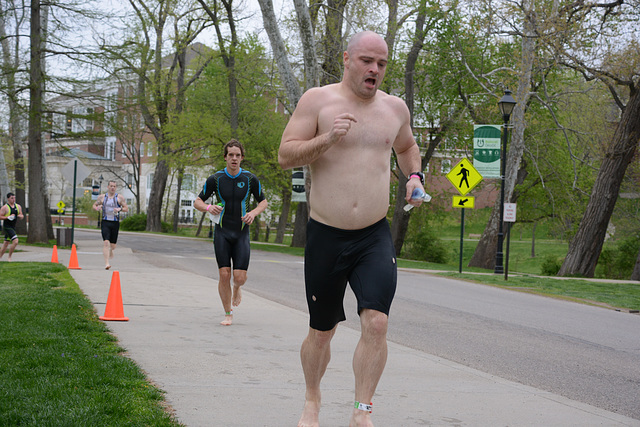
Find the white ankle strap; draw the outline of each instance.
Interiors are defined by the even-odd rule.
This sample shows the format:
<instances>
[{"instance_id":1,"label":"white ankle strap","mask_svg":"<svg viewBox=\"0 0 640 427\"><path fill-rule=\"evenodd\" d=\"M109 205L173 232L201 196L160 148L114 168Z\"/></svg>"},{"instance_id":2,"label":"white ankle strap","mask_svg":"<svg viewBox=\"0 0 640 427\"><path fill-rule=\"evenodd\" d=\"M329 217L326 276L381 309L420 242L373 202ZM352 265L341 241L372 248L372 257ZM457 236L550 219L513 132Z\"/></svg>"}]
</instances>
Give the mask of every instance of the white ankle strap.
<instances>
[{"instance_id":1,"label":"white ankle strap","mask_svg":"<svg viewBox=\"0 0 640 427\"><path fill-rule=\"evenodd\" d=\"M368 411L370 414L372 411L372 403L368 404L366 404L356 401L355 404L355 408L359 410Z\"/></svg>"}]
</instances>

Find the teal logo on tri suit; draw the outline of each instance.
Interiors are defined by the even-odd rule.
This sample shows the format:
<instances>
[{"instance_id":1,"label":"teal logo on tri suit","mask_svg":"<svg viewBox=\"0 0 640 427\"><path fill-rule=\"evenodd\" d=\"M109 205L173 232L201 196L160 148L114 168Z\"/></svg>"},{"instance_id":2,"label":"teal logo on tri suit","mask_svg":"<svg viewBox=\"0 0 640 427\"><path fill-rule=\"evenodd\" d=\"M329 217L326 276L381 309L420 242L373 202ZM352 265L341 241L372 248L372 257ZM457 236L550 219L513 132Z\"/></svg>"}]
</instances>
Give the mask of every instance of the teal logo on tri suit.
<instances>
[{"instance_id":1,"label":"teal logo on tri suit","mask_svg":"<svg viewBox=\"0 0 640 427\"><path fill-rule=\"evenodd\" d=\"M245 182L238 182L237 185L239 188L243 188L245 186Z\"/></svg>"}]
</instances>

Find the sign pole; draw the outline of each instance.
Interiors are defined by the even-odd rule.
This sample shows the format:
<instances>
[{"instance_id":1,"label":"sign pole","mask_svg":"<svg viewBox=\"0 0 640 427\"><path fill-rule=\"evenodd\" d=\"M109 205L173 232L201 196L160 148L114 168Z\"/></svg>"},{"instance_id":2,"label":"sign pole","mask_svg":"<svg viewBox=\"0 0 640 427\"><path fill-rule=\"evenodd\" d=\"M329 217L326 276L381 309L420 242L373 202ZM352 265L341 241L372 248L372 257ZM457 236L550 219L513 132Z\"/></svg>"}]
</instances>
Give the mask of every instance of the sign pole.
<instances>
[{"instance_id":1,"label":"sign pole","mask_svg":"<svg viewBox=\"0 0 640 427\"><path fill-rule=\"evenodd\" d=\"M508 280L508 269L509 259L510 237L510 232L512 224L511 222L506 222L507 231L506 244L506 248L504 272L504 277L505 281Z\"/></svg>"},{"instance_id":2,"label":"sign pole","mask_svg":"<svg viewBox=\"0 0 640 427\"><path fill-rule=\"evenodd\" d=\"M461 225L460 244L459 265L459 273L462 273L463 250L464 225L465 223L465 208L461 208Z\"/></svg>"},{"instance_id":3,"label":"sign pole","mask_svg":"<svg viewBox=\"0 0 640 427\"><path fill-rule=\"evenodd\" d=\"M75 217L76 195L76 187L77 163L77 159L75 159L74 162L74 169L73 190L72 215L71 239L71 244L75 243L74 242L74 233Z\"/></svg>"}]
</instances>

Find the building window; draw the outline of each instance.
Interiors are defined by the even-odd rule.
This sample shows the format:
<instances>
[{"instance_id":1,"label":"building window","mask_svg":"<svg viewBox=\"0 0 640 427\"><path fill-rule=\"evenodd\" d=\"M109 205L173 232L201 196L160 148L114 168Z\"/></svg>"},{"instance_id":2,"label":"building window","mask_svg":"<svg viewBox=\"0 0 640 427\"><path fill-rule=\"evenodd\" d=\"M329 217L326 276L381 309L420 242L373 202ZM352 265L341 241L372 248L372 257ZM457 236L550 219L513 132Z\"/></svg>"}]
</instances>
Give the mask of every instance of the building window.
<instances>
[{"instance_id":1,"label":"building window","mask_svg":"<svg viewBox=\"0 0 640 427\"><path fill-rule=\"evenodd\" d=\"M147 177L147 189L151 189L154 177L154 173L150 173Z\"/></svg>"},{"instance_id":2,"label":"building window","mask_svg":"<svg viewBox=\"0 0 640 427\"><path fill-rule=\"evenodd\" d=\"M181 200L181 206L184 207L191 207L192 205L192 201L190 200Z\"/></svg>"},{"instance_id":3,"label":"building window","mask_svg":"<svg viewBox=\"0 0 640 427\"><path fill-rule=\"evenodd\" d=\"M94 129L94 122L93 118L94 114L94 109L92 108L87 108L86 110L85 127L85 131L93 131Z\"/></svg>"},{"instance_id":4,"label":"building window","mask_svg":"<svg viewBox=\"0 0 640 427\"><path fill-rule=\"evenodd\" d=\"M181 189L185 191L192 191L194 187L194 178L193 174L185 174L184 173L182 182Z\"/></svg>"}]
</instances>

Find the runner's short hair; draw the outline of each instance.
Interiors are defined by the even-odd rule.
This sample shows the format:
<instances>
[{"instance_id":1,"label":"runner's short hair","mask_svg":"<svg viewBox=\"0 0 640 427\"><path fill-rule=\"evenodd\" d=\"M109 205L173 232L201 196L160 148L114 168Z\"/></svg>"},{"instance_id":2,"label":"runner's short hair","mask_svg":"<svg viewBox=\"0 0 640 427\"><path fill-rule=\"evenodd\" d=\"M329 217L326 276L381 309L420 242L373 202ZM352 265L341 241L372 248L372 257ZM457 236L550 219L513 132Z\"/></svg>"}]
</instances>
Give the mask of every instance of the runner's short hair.
<instances>
[{"instance_id":1,"label":"runner's short hair","mask_svg":"<svg viewBox=\"0 0 640 427\"><path fill-rule=\"evenodd\" d=\"M245 153L243 145L239 141L235 139L231 139L229 142L224 145L224 157L226 157L227 156L229 147L236 147L240 148L241 152L241 154L244 158L245 154Z\"/></svg>"}]
</instances>

